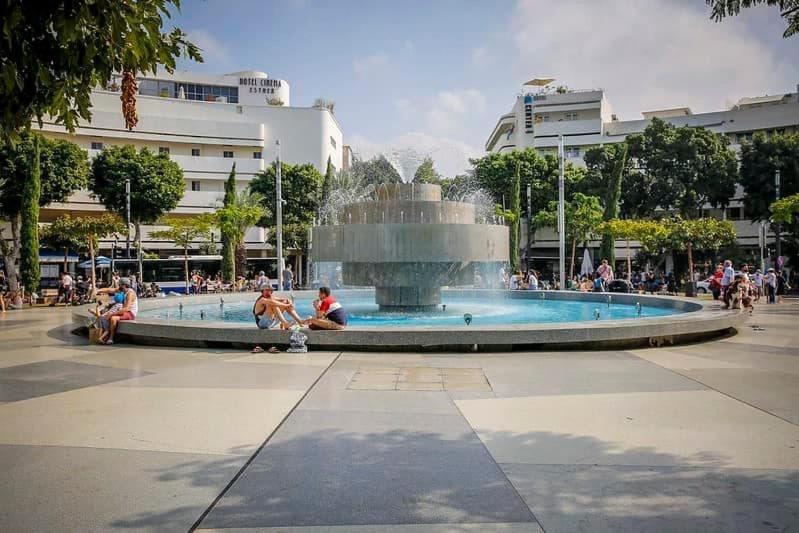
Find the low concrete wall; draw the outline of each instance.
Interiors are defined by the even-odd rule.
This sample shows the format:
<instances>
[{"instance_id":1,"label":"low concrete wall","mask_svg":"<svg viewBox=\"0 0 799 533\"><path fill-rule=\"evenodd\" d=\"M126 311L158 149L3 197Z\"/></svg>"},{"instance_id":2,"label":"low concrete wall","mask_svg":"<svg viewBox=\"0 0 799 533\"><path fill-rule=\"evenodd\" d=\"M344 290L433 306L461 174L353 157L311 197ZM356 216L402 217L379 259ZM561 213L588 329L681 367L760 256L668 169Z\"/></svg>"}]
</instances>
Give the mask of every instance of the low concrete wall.
<instances>
[{"instance_id":1,"label":"low concrete wall","mask_svg":"<svg viewBox=\"0 0 799 533\"><path fill-rule=\"evenodd\" d=\"M632 294L611 294L613 302L678 309L686 312L669 316L619 320L521 325L402 328L378 329L350 327L342 331L308 331L308 345L312 348L326 349L423 351L430 350L475 350L490 351L520 349L565 348L600 349L688 342L729 333L746 321L748 315L733 311L721 311L716 303L708 303L677 297L660 297ZM257 344L287 346L290 332L259 330L252 325L202 321L170 321L141 319L120 324L120 339L143 344L171 346L250 346ZM454 290L443 293L453 295L520 298L531 299L543 297L550 299L585 300L606 303L607 293L584 293L549 291L518 291ZM176 307L181 300L187 305L219 302L219 295L141 300L141 310L156 308L168 304ZM75 309L72 316L77 325L86 326L88 305ZM346 303L347 295L372 295L372 290L337 291L337 296ZM296 298L311 298L317 295L312 291L294 292ZM224 295L232 300L242 296L255 301L255 292L242 295Z\"/></svg>"}]
</instances>

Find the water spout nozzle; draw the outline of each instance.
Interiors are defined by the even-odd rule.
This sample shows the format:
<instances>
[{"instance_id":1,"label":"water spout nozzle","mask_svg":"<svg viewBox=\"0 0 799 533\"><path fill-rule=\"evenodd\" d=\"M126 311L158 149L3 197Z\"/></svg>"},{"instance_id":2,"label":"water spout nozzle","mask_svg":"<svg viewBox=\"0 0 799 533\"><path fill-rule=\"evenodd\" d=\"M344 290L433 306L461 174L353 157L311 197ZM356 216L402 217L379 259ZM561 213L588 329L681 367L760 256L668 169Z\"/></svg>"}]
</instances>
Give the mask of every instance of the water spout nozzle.
<instances>
[{"instance_id":1,"label":"water spout nozzle","mask_svg":"<svg viewBox=\"0 0 799 533\"><path fill-rule=\"evenodd\" d=\"M469 313L465 313L463 317L466 324L468 327L472 322L472 315Z\"/></svg>"},{"instance_id":2,"label":"water spout nozzle","mask_svg":"<svg viewBox=\"0 0 799 533\"><path fill-rule=\"evenodd\" d=\"M595 308L594 311L594 316L595 320L599 320L600 318L600 314L601 314L599 309L597 308Z\"/></svg>"}]
</instances>

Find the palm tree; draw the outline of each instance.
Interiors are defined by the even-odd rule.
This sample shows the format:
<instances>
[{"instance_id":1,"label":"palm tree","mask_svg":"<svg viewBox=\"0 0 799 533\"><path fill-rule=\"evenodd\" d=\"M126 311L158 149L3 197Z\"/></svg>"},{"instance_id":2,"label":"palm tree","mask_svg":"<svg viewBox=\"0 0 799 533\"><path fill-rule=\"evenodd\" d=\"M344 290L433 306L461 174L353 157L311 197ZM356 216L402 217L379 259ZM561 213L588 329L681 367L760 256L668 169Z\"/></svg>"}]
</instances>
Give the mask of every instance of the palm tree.
<instances>
[{"instance_id":1,"label":"palm tree","mask_svg":"<svg viewBox=\"0 0 799 533\"><path fill-rule=\"evenodd\" d=\"M244 252L244 238L247 230L267 215L267 211L262 205L264 200L260 194L251 192L247 189L234 193L232 202L218 209L215 214L217 225L231 240L236 250L236 275L242 275L246 266L246 252Z\"/></svg>"}]
</instances>

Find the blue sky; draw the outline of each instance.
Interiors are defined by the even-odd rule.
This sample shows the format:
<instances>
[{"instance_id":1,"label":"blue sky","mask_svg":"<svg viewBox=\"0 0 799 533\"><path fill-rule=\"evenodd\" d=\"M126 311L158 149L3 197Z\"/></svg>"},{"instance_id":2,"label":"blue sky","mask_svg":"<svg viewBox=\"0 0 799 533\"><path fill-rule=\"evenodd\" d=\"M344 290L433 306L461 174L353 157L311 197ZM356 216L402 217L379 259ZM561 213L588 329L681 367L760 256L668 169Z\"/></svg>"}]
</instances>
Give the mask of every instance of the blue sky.
<instances>
[{"instance_id":1,"label":"blue sky","mask_svg":"<svg viewBox=\"0 0 799 533\"><path fill-rule=\"evenodd\" d=\"M205 64L183 64L189 69L218 73L248 69L261 70L290 82L292 105L309 106L320 95L334 100L346 142L364 157L395 146L432 154L442 172L448 176L465 169L468 157L478 155L498 116L510 109L522 81L546 74L573 88L603 87L620 119L640 118L640 111L688 105L696 112L723 109L741 97L796 90L799 79L799 37L781 39L784 24L772 8L760 7L718 24L709 20L703 0L497 0L493 1L449 0L358 1L288 0L184 0L181 13L173 18L204 51Z\"/></svg>"}]
</instances>

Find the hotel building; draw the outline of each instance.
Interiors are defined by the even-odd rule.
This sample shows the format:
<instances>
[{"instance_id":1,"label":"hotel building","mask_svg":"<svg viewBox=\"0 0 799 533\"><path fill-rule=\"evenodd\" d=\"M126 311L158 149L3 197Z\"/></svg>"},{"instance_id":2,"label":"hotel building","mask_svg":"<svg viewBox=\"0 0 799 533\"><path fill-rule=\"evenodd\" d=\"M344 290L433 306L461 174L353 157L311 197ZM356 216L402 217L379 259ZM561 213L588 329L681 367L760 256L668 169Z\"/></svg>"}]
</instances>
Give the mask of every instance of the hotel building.
<instances>
[{"instance_id":1,"label":"hotel building","mask_svg":"<svg viewBox=\"0 0 799 533\"><path fill-rule=\"evenodd\" d=\"M658 117L677 126L703 127L728 137L733 150L739 150L741 143L751 139L754 133L761 132L767 135L799 132L799 85L796 92L767 96L742 98L728 110L695 114L687 107L681 107L643 112L641 119L624 121L618 120L603 89L570 90L565 88L547 89L554 79L535 79L524 85L527 89L518 94L511 110L499 118L485 145L486 152L502 153L518 149L533 148L541 154L557 154L560 134L564 136L564 158L576 165L584 165L583 157L587 149L604 144L624 141L627 135L642 132L654 117ZM744 212L743 191L739 186L734 199L726 209L707 209L707 215L732 221L736 228L740 246L748 248L758 248L760 224L747 219ZM532 250L532 258L550 260L557 255L557 235L552 229L543 229L536 232ZM626 257L626 251L617 249L617 258ZM766 241L773 242L773 234L767 232ZM521 235L528 235L524 222ZM526 250L526 238L522 238L522 248Z\"/></svg>"},{"instance_id":2,"label":"hotel building","mask_svg":"<svg viewBox=\"0 0 799 533\"><path fill-rule=\"evenodd\" d=\"M237 185L241 190L258 173L277 159L276 141L280 141L281 161L289 163L311 163L324 174L329 157L336 170L347 163L341 128L333 113L326 108L291 106L289 82L257 71L244 71L221 75L212 75L177 71L173 74L159 71L156 75L141 76L138 80L139 94L137 98L138 126L131 131L126 130L121 109L119 79L115 79L104 90L95 90L92 95L92 121L80 123L73 133L66 132L64 127L46 119L42 132L45 136L69 140L86 149L92 158L105 147L116 145L133 145L138 148L146 147L157 153L166 153L184 170L185 193L173 215L188 215L209 212L219 205L232 165L236 164ZM91 198L88 191L79 191L64 203L51 205L41 210L41 221L50 221L62 213L89 214L104 211L104 207ZM253 227L246 235L248 256L267 257L266 230ZM143 227L143 249L165 256L177 252L173 244L150 239L147 234L158 227ZM111 247L107 240L101 246L105 251Z\"/></svg>"}]
</instances>

